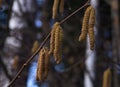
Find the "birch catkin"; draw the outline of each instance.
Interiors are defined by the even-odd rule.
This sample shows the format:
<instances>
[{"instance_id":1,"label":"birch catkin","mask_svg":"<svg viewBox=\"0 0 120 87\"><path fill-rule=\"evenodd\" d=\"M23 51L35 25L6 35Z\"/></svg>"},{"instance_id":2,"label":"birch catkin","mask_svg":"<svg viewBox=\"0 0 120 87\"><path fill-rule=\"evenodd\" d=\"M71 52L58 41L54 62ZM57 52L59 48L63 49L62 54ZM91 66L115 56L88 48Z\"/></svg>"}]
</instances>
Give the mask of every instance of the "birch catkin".
<instances>
[{"instance_id":1,"label":"birch catkin","mask_svg":"<svg viewBox=\"0 0 120 87\"><path fill-rule=\"evenodd\" d=\"M64 11L64 0L60 0L60 4L59 9L60 14L62 14Z\"/></svg>"},{"instance_id":2,"label":"birch catkin","mask_svg":"<svg viewBox=\"0 0 120 87\"><path fill-rule=\"evenodd\" d=\"M54 59L58 65L61 61L62 57L62 45L63 35L63 31L59 23L60 22L56 22L53 27L53 30L51 32L50 45L50 49L49 54L53 54L54 58Z\"/></svg>"},{"instance_id":3,"label":"birch catkin","mask_svg":"<svg viewBox=\"0 0 120 87\"><path fill-rule=\"evenodd\" d=\"M55 32L56 28L60 25L57 21L53 26L53 28L51 32L50 43L50 49L49 53L52 54L53 53L55 42L54 44L55 38Z\"/></svg>"},{"instance_id":4,"label":"birch catkin","mask_svg":"<svg viewBox=\"0 0 120 87\"><path fill-rule=\"evenodd\" d=\"M53 9L53 13L52 18L55 19L57 15L58 6L59 4L59 0L54 0Z\"/></svg>"},{"instance_id":5,"label":"birch catkin","mask_svg":"<svg viewBox=\"0 0 120 87\"><path fill-rule=\"evenodd\" d=\"M63 33L62 29L59 25L56 29L55 34L55 46L53 55L56 62L58 65L60 63L62 58L61 59L62 53L62 45Z\"/></svg>"},{"instance_id":6,"label":"birch catkin","mask_svg":"<svg viewBox=\"0 0 120 87\"><path fill-rule=\"evenodd\" d=\"M82 27L81 35L79 37L79 41L81 41L85 39L87 35L88 27L89 20L90 12L92 8L90 5L86 10L84 16L83 20Z\"/></svg>"},{"instance_id":7,"label":"birch catkin","mask_svg":"<svg viewBox=\"0 0 120 87\"><path fill-rule=\"evenodd\" d=\"M50 65L50 56L48 48L45 48L45 61L44 65L45 63L44 68L44 79L47 79L48 74Z\"/></svg>"},{"instance_id":8,"label":"birch catkin","mask_svg":"<svg viewBox=\"0 0 120 87\"><path fill-rule=\"evenodd\" d=\"M55 61L56 61L58 57L56 56L58 56L59 46L59 34L60 30L58 26L55 31L55 44L54 49L54 53L53 53Z\"/></svg>"},{"instance_id":9,"label":"birch catkin","mask_svg":"<svg viewBox=\"0 0 120 87\"><path fill-rule=\"evenodd\" d=\"M46 80L48 75L50 62L50 58L49 49L46 47L42 48L42 49L39 54L38 65L37 67L36 78L37 81L41 81L42 82Z\"/></svg>"},{"instance_id":10,"label":"birch catkin","mask_svg":"<svg viewBox=\"0 0 120 87\"><path fill-rule=\"evenodd\" d=\"M103 83L102 87L111 87L111 72L109 67L108 69L104 71L103 78Z\"/></svg>"},{"instance_id":11,"label":"birch catkin","mask_svg":"<svg viewBox=\"0 0 120 87\"><path fill-rule=\"evenodd\" d=\"M94 31L95 19L95 10L92 6L92 9L90 13L89 23L89 27L88 31L90 43L90 49L93 50L94 50L94 39L95 41L94 36Z\"/></svg>"},{"instance_id":12,"label":"birch catkin","mask_svg":"<svg viewBox=\"0 0 120 87\"><path fill-rule=\"evenodd\" d=\"M58 28L60 28L59 35L59 43L58 47L59 51L58 49L59 53L58 54L58 58L56 62L58 65L61 61L62 57L62 47L63 35L63 31L61 27Z\"/></svg>"},{"instance_id":13,"label":"birch catkin","mask_svg":"<svg viewBox=\"0 0 120 87\"><path fill-rule=\"evenodd\" d=\"M37 67L36 80L40 80L41 82L45 80L43 79L44 67L44 57L45 59L44 49L41 49L40 53L39 53L38 66Z\"/></svg>"}]
</instances>

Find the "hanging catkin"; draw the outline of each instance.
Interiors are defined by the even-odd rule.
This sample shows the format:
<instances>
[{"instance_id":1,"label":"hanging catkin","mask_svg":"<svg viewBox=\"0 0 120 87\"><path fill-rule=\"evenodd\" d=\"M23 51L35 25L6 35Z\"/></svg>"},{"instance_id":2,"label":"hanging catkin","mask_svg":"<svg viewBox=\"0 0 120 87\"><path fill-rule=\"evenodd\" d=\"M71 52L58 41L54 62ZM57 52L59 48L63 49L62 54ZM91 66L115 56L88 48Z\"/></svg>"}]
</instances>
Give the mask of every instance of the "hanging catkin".
<instances>
[{"instance_id":1,"label":"hanging catkin","mask_svg":"<svg viewBox=\"0 0 120 87\"><path fill-rule=\"evenodd\" d=\"M54 44L55 40L55 32L56 28L60 25L57 21L53 26L53 28L51 32L50 45L50 49L49 53L52 54L53 53L55 42Z\"/></svg>"},{"instance_id":2,"label":"hanging catkin","mask_svg":"<svg viewBox=\"0 0 120 87\"><path fill-rule=\"evenodd\" d=\"M85 39L87 35L88 27L89 20L90 12L92 7L90 6L86 9L83 20L82 27L81 35L79 37L79 41L81 41Z\"/></svg>"},{"instance_id":3,"label":"hanging catkin","mask_svg":"<svg viewBox=\"0 0 120 87\"><path fill-rule=\"evenodd\" d=\"M59 34L60 30L58 26L55 31L55 44L54 49L54 53L53 53L55 61L56 61L58 57L56 56L58 56L58 52L59 48L58 49L59 43Z\"/></svg>"},{"instance_id":4,"label":"hanging catkin","mask_svg":"<svg viewBox=\"0 0 120 87\"><path fill-rule=\"evenodd\" d=\"M31 52L34 53L37 49L39 46L39 42L37 41L35 41L32 48Z\"/></svg>"},{"instance_id":5,"label":"hanging catkin","mask_svg":"<svg viewBox=\"0 0 120 87\"><path fill-rule=\"evenodd\" d=\"M103 82L102 87L111 87L111 72L109 67L108 69L104 71L103 78Z\"/></svg>"},{"instance_id":6,"label":"hanging catkin","mask_svg":"<svg viewBox=\"0 0 120 87\"><path fill-rule=\"evenodd\" d=\"M38 63L36 76L36 80L40 80L42 83L44 81L43 77L44 69L44 59L45 57L44 48L42 48L39 54Z\"/></svg>"},{"instance_id":7,"label":"hanging catkin","mask_svg":"<svg viewBox=\"0 0 120 87\"><path fill-rule=\"evenodd\" d=\"M58 65L61 61L62 57L62 47L63 35L63 31L61 27L58 28L60 28L59 35L59 41L58 50L59 48L58 58L56 62Z\"/></svg>"},{"instance_id":8,"label":"hanging catkin","mask_svg":"<svg viewBox=\"0 0 120 87\"><path fill-rule=\"evenodd\" d=\"M43 47L45 48L42 48L39 54L38 65L37 67L36 78L37 81L41 81L42 82L46 80L48 75L50 62L50 58L49 49L47 47Z\"/></svg>"},{"instance_id":9,"label":"hanging catkin","mask_svg":"<svg viewBox=\"0 0 120 87\"><path fill-rule=\"evenodd\" d=\"M60 63L61 59L62 52L61 54L62 50L62 44L63 32L61 27L60 26L60 25L56 28L55 33L55 44L54 51L53 55L55 60L57 64Z\"/></svg>"},{"instance_id":10,"label":"hanging catkin","mask_svg":"<svg viewBox=\"0 0 120 87\"><path fill-rule=\"evenodd\" d=\"M60 14L62 14L64 11L64 0L60 0L60 4L59 9Z\"/></svg>"},{"instance_id":11,"label":"hanging catkin","mask_svg":"<svg viewBox=\"0 0 120 87\"><path fill-rule=\"evenodd\" d=\"M60 22L56 22L53 26L53 28L51 32L50 45L50 49L49 54L53 54L54 58L54 59L58 65L61 61L62 57L62 45L63 35L63 31L59 23Z\"/></svg>"},{"instance_id":12,"label":"hanging catkin","mask_svg":"<svg viewBox=\"0 0 120 87\"><path fill-rule=\"evenodd\" d=\"M54 0L53 9L53 11L52 18L55 19L57 15L58 6L59 4L59 0Z\"/></svg>"},{"instance_id":13,"label":"hanging catkin","mask_svg":"<svg viewBox=\"0 0 120 87\"><path fill-rule=\"evenodd\" d=\"M44 65L45 63L44 68L44 79L47 79L48 74L49 70L50 62L50 56L48 48L46 46L45 51L45 61Z\"/></svg>"},{"instance_id":14,"label":"hanging catkin","mask_svg":"<svg viewBox=\"0 0 120 87\"><path fill-rule=\"evenodd\" d=\"M95 10L92 6L92 9L90 13L89 23L89 27L88 31L90 43L90 49L93 50L94 50L94 39L95 41L94 36L94 30L95 18Z\"/></svg>"}]
</instances>

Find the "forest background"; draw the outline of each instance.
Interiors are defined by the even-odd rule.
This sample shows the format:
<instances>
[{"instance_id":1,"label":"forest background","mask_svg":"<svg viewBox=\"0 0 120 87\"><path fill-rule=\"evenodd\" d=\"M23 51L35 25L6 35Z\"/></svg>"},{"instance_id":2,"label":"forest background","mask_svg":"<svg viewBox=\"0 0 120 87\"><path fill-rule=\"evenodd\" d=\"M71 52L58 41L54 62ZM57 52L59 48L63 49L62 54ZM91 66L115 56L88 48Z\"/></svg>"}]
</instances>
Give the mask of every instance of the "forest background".
<instances>
[{"instance_id":1,"label":"forest background","mask_svg":"<svg viewBox=\"0 0 120 87\"><path fill-rule=\"evenodd\" d=\"M110 68L112 73L112 80L111 87L119 87L120 85L120 38L120 0L91 0L94 7L96 11L95 36L95 50L93 51L88 50L87 41L81 42L78 41L78 38L81 32L82 22L85 10L86 10L87 6L71 17L61 25L63 29L64 33L63 47L62 62L58 65L51 59L50 71L47 80L43 83L39 82L35 80L37 64L38 55L37 54L30 64L25 68L20 76L21 77L14 82L14 87L102 87L103 81L103 74L106 69ZM6 87L12 79L17 73L28 58L32 55L31 50L33 45L35 41L39 41L39 46L48 34L51 30L52 26L56 20L52 20L52 14L53 0L0 0L0 87ZM62 20L77 9L83 6L88 0L65 0L65 7L63 15L58 15L57 22ZM90 85L87 82L86 78L86 74L89 74L91 78ZM13 64L17 56L17 60L18 59L16 64ZM45 45L48 46L49 39ZM87 72L88 67L90 70L90 73ZM88 66L92 67L90 69Z\"/></svg>"}]
</instances>

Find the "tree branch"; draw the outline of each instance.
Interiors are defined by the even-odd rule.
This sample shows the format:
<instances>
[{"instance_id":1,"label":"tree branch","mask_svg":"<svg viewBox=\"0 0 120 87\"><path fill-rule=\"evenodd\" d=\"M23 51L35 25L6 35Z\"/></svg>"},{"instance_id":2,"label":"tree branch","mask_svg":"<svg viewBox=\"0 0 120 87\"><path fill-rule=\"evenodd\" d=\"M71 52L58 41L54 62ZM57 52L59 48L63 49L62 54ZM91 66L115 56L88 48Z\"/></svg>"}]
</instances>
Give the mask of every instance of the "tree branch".
<instances>
[{"instance_id":1,"label":"tree branch","mask_svg":"<svg viewBox=\"0 0 120 87\"><path fill-rule=\"evenodd\" d=\"M31 62L38 53L46 43L50 37L51 33L49 31L49 33L40 46L36 51L37 52L33 53L33 55L29 58L28 59L23 65L20 70L19 70L17 74L12 80L8 86L9 87L11 87L13 84L20 76L25 67ZM74 15L82 9L88 5L89 5L89 0L84 4L84 5L76 10L68 16L61 21L60 20L60 24L64 23L66 21L71 17Z\"/></svg>"}]
</instances>

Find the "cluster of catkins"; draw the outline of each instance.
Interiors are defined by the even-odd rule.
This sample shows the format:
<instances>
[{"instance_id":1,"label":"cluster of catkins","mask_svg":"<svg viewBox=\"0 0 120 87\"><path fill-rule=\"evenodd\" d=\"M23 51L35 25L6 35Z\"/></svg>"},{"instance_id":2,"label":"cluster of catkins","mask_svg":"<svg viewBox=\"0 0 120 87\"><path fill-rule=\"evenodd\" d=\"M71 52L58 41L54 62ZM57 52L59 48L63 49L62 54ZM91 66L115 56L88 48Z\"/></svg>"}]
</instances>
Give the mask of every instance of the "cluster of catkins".
<instances>
[{"instance_id":1,"label":"cluster of catkins","mask_svg":"<svg viewBox=\"0 0 120 87\"><path fill-rule=\"evenodd\" d=\"M50 62L50 55L52 55L56 63L59 64L61 62L62 56L62 48L63 32L62 27L61 27L59 22L55 22L57 23L54 23L53 28L51 32L50 43L50 49L46 48L48 47L43 47L40 52L39 54L38 63L37 69L36 78L37 81L41 81L42 82L46 80L48 75ZM53 9L53 14L52 18L55 19L57 17L58 7L59 5L59 13L62 14L64 10L64 0L54 0ZM34 51L37 50L38 46L38 42L36 40L34 44L33 43L32 53L36 52Z\"/></svg>"},{"instance_id":2,"label":"cluster of catkins","mask_svg":"<svg viewBox=\"0 0 120 87\"><path fill-rule=\"evenodd\" d=\"M48 47L43 47L40 52L39 54L38 63L37 69L36 78L37 81L41 81L41 82L45 81L48 75L50 64L50 55L53 55L55 61L58 65L61 61L62 57L62 46L63 32L61 27L59 23L60 22L56 22L53 26L53 28L51 32L50 45L50 49L46 48ZM36 46L35 44L34 46Z\"/></svg>"},{"instance_id":3,"label":"cluster of catkins","mask_svg":"<svg viewBox=\"0 0 120 87\"><path fill-rule=\"evenodd\" d=\"M53 8L53 12L52 16L53 14L52 18L55 19L57 17L58 7L59 5L59 12L61 15L64 11L64 0L54 0ZM59 4L60 2L60 6Z\"/></svg>"},{"instance_id":4,"label":"cluster of catkins","mask_svg":"<svg viewBox=\"0 0 120 87\"><path fill-rule=\"evenodd\" d=\"M83 20L82 27L81 35L79 37L79 41L85 40L86 36L87 38L87 34L88 32L90 43L90 49L93 50L94 50L94 31L95 17L95 9L91 6L90 6L86 9Z\"/></svg>"},{"instance_id":5,"label":"cluster of catkins","mask_svg":"<svg viewBox=\"0 0 120 87\"><path fill-rule=\"evenodd\" d=\"M50 43L50 49L46 48L48 47L43 47L40 52L39 54L38 63L36 76L36 80L41 81L41 82L45 81L48 75L50 62L50 55L52 55L56 63L59 64L61 62L62 56L62 48L63 32L62 27L61 27L59 22L55 22L57 23L54 23L53 28L51 32ZM95 19L95 11L93 7L91 6L90 6L86 9L83 21L81 34L79 38L79 41L81 41L85 39L87 35L87 31L88 32L90 41L90 49L93 50L94 48L94 31L93 27L94 29ZM64 10L64 0L54 0L53 9L53 14L52 18L55 19L57 15L58 5L59 7L59 12L62 14ZM32 51L32 53L35 52L35 51L38 47L38 42L36 41L33 46ZM59 5L60 2L60 7Z\"/></svg>"},{"instance_id":6,"label":"cluster of catkins","mask_svg":"<svg viewBox=\"0 0 120 87\"><path fill-rule=\"evenodd\" d=\"M38 65L37 66L36 79L37 81L41 81L42 82L47 78L49 69L50 62L50 58L49 49L47 47L43 47L45 48L42 48L39 54Z\"/></svg>"},{"instance_id":7,"label":"cluster of catkins","mask_svg":"<svg viewBox=\"0 0 120 87\"><path fill-rule=\"evenodd\" d=\"M62 44L63 36L63 32L62 28L59 23L60 22L56 22L53 27L52 31L51 32L50 45L50 54L53 54L54 58L54 59L58 65L61 61L62 57L61 58L62 54Z\"/></svg>"}]
</instances>

